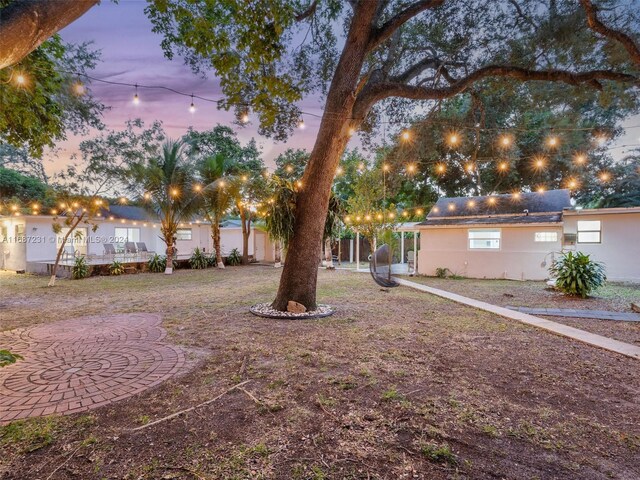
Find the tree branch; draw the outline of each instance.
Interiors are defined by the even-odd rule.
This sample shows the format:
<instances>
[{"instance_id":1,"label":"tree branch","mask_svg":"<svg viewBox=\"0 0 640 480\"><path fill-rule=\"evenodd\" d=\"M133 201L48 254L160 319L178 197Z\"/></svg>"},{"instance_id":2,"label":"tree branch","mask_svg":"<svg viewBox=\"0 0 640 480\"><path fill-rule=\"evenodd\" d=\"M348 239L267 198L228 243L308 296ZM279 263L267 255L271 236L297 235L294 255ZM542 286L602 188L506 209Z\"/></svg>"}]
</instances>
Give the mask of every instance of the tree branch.
<instances>
[{"instance_id":1,"label":"tree branch","mask_svg":"<svg viewBox=\"0 0 640 480\"><path fill-rule=\"evenodd\" d=\"M75 20L96 4L99 0L15 0L6 7L0 10L0 70L18 62L34 50L43 42L58 31Z\"/></svg>"},{"instance_id":2,"label":"tree branch","mask_svg":"<svg viewBox=\"0 0 640 480\"><path fill-rule=\"evenodd\" d=\"M632 37L624 33L606 26L597 16L597 7L592 4L591 0L580 0L586 14L588 26L593 30L608 38L618 41L626 49L634 63L640 66L640 48L636 43Z\"/></svg>"},{"instance_id":3,"label":"tree branch","mask_svg":"<svg viewBox=\"0 0 640 480\"><path fill-rule=\"evenodd\" d=\"M305 11L296 14L295 18L296 22L301 22L307 18L313 15L316 11L318 3L318 0L314 0Z\"/></svg>"},{"instance_id":4,"label":"tree branch","mask_svg":"<svg viewBox=\"0 0 640 480\"><path fill-rule=\"evenodd\" d=\"M421 0L410 5L391 18L381 26L373 30L369 44L368 51L371 51L391 37L395 31L399 29L402 25L420 13L426 10L435 8L443 4L445 0Z\"/></svg>"},{"instance_id":5,"label":"tree branch","mask_svg":"<svg viewBox=\"0 0 640 480\"><path fill-rule=\"evenodd\" d=\"M389 97L398 97L416 100L435 100L449 98L464 91L473 84L483 79L498 77L516 79L522 81L539 81L558 82L576 86L587 84L594 88L602 89L600 81L605 80L621 82L640 86L640 78L633 75L607 70L598 70L586 72L573 72L562 70L533 70L512 66L489 65L483 67L445 87L435 88L410 85L399 82L385 81L370 83L368 87L364 88L353 109L354 118L363 118L372 104Z\"/></svg>"}]
</instances>

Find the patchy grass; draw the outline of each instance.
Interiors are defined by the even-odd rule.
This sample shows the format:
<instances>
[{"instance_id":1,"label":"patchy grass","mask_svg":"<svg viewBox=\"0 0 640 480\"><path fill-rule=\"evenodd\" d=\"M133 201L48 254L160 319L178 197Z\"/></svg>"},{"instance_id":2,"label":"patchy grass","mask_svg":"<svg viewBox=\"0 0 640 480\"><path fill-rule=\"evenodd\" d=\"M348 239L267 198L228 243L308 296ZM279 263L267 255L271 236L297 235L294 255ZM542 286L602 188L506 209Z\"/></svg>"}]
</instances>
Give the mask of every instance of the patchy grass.
<instances>
[{"instance_id":1,"label":"patchy grass","mask_svg":"<svg viewBox=\"0 0 640 480\"><path fill-rule=\"evenodd\" d=\"M474 478L637 478L640 432L638 362L406 288L382 292L367 275L344 271L319 271L319 301L337 308L335 316L312 321L277 321L258 318L248 313L248 305L273 299L281 270L253 266L201 271L179 270L175 275L145 274L60 281L52 290L46 287L47 278L0 273L0 328L9 329L91 314L139 312L160 313L171 342L199 349L193 369L142 394L83 415L20 421L0 428L0 477L8 479L46 478L59 466L53 478L299 479ZM511 292L516 300L537 302L533 296L541 284L447 280L460 286L460 293L488 300ZM135 433L131 429L213 398L245 379L244 390L233 390L208 406Z\"/></svg>"}]
</instances>

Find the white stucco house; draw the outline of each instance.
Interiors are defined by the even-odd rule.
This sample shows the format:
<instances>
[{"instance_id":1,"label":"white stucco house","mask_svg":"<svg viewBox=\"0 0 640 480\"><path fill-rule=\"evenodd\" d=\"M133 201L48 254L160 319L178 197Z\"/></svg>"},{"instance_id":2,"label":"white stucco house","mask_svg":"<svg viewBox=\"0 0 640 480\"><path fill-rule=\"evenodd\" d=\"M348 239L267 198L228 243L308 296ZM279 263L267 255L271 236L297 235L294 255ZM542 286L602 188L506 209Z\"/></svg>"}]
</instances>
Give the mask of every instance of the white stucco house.
<instances>
[{"instance_id":1,"label":"white stucco house","mask_svg":"<svg viewBox=\"0 0 640 480\"><path fill-rule=\"evenodd\" d=\"M68 242L76 255L84 255L91 261L99 262L105 255L105 244L112 244L119 253L123 251L125 242L144 242L149 251L164 254L166 247L159 234L159 221L153 214L142 208L134 206L113 205L108 210L104 210L95 221L98 225L98 229L92 233L90 226L81 226L82 239L71 238ZM53 216L49 215L12 215L0 216L0 269L38 273L46 273L48 264L55 260L58 248L65 233L56 234L53 230ZM177 246L179 259L189 257L196 247L212 253L213 249L210 223L195 219L191 222L180 224L177 234ZM249 255L258 261L273 261L273 246L266 233L252 226L249 238ZM231 250L235 248L242 252L242 231L239 221L228 220L221 225L221 239L223 256L228 255Z\"/></svg>"},{"instance_id":2,"label":"white stucco house","mask_svg":"<svg viewBox=\"0 0 640 480\"><path fill-rule=\"evenodd\" d=\"M570 250L591 254L592 259L605 263L608 279L615 281L640 282L640 212L640 207L592 209L581 209L572 207L569 190L554 190L542 192L474 197L441 198L431 210L424 221L418 224L420 235L420 247L418 259L418 274L435 275L437 268L447 268L450 272L470 278L498 278L524 280L542 280L548 278L548 268L558 253Z\"/></svg>"}]
</instances>

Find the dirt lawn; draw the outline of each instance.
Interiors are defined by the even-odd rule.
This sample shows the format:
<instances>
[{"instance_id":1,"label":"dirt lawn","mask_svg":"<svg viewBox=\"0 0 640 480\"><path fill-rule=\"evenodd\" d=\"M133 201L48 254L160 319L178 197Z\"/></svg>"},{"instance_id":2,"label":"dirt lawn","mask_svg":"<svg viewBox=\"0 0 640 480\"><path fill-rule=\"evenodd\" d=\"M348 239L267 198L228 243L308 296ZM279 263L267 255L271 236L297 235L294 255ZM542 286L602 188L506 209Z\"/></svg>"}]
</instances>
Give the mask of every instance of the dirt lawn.
<instances>
[{"instance_id":1,"label":"dirt lawn","mask_svg":"<svg viewBox=\"0 0 640 480\"><path fill-rule=\"evenodd\" d=\"M415 276L407 279L497 305L537 308L551 308L585 310L601 310L632 313L630 305L634 302L640 304L640 286L631 284L622 284L608 283L585 299L578 297L567 296L547 286L545 282L531 281L460 279ZM640 322L626 322L572 317L542 316L553 321L640 346Z\"/></svg>"},{"instance_id":2,"label":"dirt lawn","mask_svg":"<svg viewBox=\"0 0 640 480\"><path fill-rule=\"evenodd\" d=\"M187 348L193 369L141 395L84 414L23 421L0 427L0 479L286 479L636 479L640 478L640 391L639 362L403 287L382 293L365 273L319 271L319 300L337 307L335 316L317 321L277 321L258 318L248 313L248 305L273 299L280 271L267 267L237 267L224 270L177 271L175 275L145 274L60 281L54 289L45 288L47 278L0 274L0 330L100 313L152 312L162 314L169 341ZM135 433L129 430L217 396L246 379L245 391L235 390L206 407ZM473 282L460 283L461 293L472 289Z\"/></svg>"}]
</instances>

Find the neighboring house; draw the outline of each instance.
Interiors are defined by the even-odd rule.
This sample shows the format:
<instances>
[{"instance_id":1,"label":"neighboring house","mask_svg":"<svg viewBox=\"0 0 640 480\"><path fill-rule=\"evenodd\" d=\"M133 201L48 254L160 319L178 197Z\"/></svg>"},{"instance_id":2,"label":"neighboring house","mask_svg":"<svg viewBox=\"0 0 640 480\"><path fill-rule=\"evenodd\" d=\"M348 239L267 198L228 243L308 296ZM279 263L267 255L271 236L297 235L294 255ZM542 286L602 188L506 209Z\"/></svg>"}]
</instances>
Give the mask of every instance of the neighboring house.
<instances>
[{"instance_id":1,"label":"neighboring house","mask_svg":"<svg viewBox=\"0 0 640 480\"><path fill-rule=\"evenodd\" d=\"M472 278L501 278L523 280L542 280L548 278L548 268L559 252L570 250L590 253L593 259L605 263L608 279L616 281L640 282L640 215L640 207L586 210L572 208L568 189L542 192L474 197L441 198L427 215L427 219L418 225L420 233L420 249L418 261L418 274L435 275L436 268L447 268L451 273Z\"/></svg>"},{"instance_id":2,"label":"neighboring house","mask_svg":"<svg viewBox=\"0 0 640 480\"><path fill-rule=\"evenodd\" d=\"M47 215L19 215L0 216L0 269L43 273L47 271L47 263L55 261L58 248L66 231L56 235L53 230L53 216ZM158 218L143 208L132 206L114 205L103 211L95 221L99 228L93 233L87 224L75 230L82 232L82 239L70 238L68 243L77 255L86 255L89 259L104 256L104 243L113 244L118 251L122 251L125 242L144 242L149 251L164 254L166 247L160 236L160 224ZM196 247L203 249L207 252L213 252L210 223L198 220L179 225L176 244L179 257L183 258L190 255ZM242 252L242 235L240 225L232 222L221 227L221 240L224 257L235 247ZM271 245L261 232L252 227L249 239L249 255L260 261L270 259L256 254L257 246L264 252Z\"/></svg>"}]
</instances>

